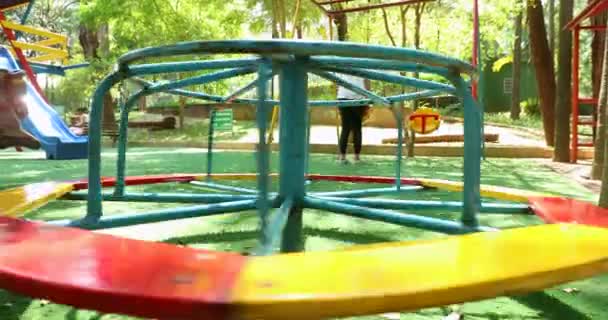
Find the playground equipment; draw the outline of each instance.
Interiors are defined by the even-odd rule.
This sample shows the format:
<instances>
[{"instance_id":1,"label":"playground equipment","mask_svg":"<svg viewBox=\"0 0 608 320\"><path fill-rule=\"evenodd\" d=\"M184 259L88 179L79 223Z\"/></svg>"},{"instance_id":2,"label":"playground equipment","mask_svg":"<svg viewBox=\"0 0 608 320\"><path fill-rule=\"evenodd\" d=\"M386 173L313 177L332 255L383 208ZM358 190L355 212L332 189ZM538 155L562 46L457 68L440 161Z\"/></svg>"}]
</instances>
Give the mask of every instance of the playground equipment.
<instances>
[{"instance_id":1,"label":"playground equipment","mask_svg":"<svg viewBox=\"0 0 608 320\"><path fill-rule=\"evenodd\" d=\"M67 66L62 66L68 59L67 45L68 37L24 25L35 2L19 0L0 0L0 24L11 47L0 47L0 68L12 71L23 69L29 78L26 100L28 105L28 117L21 122L21 127L37 139L46 153L47 159L81 159L86 157L87 143L86 137L79 137L72 133L57 113L49 104L36 78L36 73L43 73L59 75L64 75L66 70L82 67L88 64L82 64ZM8 21L4 15L4 11L28 5L20 23ZM20 40L15 32L27 33L35 35L44 39L34 43L28 43ZM36 53L33 57L25 58L24 50ZM61 64L46 64L44 63L59 62ZM17 57L19 61L14 60L13 55Z\"/></svg>"},{"instance_id":2,"label":"playground equipment","mask_svg":"<svg viewBox=\"0 0 608 320\"><path fill-rule=\"evenodd\" d=\"M607 25L584 25L584 21L605 12L608 8L608 1L604 0L596 0L588 4L574 19L570 21L566 27L574 32L573 39L572 80L572 110L571 117L572 127L570 155L570 161L576 163L578 159L579 147L593 147L595 142L598 119L598 96L586 97L580 97L580 35L581 31L589 31L596 32L606 30ZM591 127L591 139L583 142L579 137L582 133L578 130L580 126L587 126ZM580 106L584 104L591 106L591 115L581 116ZM593 93L594 96L600 93Z\"/></svg>"},{"instance_id":3,"label":"playground equipment","mask_svg":"<svg viewBox=\"0 0 608 320\"><path fill-rule=\"evenodd\" d=\"M431 108L425 107L421 107L416 110L410 114L408 118L409 128L417 133L422 134L427 134L431 133L435 131L439 128L440 124L440 116L439 112Z\"/></svg>"},{"instance_id":4,"label":"playground equipment","mask_svg":"<svg viewBox=\"0 0 608 320\"><path fill-rule=\"evenodd\" d=\"M476 73L471 65L445 56L408 49L345 43L290 41L201 41L135 50L121 57L114 72L106 76L94 93L91 112L88 180L34 184L0 192L0 214L14 217L54 199L87 200L87 213L82 219L36 222L7 217L0 219L0 287L17 292L83 308L162 319L315 319L418 309L537 290L608 271L608 238L606 210L574 200L510 189L480 185L481 137L481 114L462 75ZM309 72L335 72L421 88L421 92L385 97L357 87L367 98L355 102L368 105L372 101L390 108L397 102L446 91L462 97L465 125L463 182L401 177L402 143L396 145L395 177L318 175L307 173L308 108L344 105L341 101L309 101L307 97L307 76ZM224 101L222 96L190 91L183 88L256 72L257 99L234 99L256 104L258 129L257 174L213 174L208 166L208 173L129 177L125 175L128 113L140 97L163 91L203 100ZM256 209L259 213L261 233L259 246L250 257L127 239L82 231L246 211ZM344 250L303 253L303 209L314 209L454 235L430 240L358 246ZM122 106L116 177L101 177L101 135L102 97L116 84L131 77L172 72L198 71L206 69L218 70L171 82L149 83ZM501 230L479 225L479 213L537 214L548 223L565 223ZM103 215L103 201L181 202L193 205L144 213ZM265 136L272 105L280 105L280 161L278 174L269 173L269 148ZM129 186L157 183L186 183L218 191L214 193L139 193L127 190ZM428 189L443 189L462 193L462 201L401 200L369 197L416 192ZM387 187L337 191L310 191L308 181L328 181L383 184ZM143 58L169 58L183 55L232 54L253 54L255 56L234 59L204 60L138 64ZM384 73L384 70L428 72L446 78L451 85ZM460 210L459 222L401 212L405 210ZM280 74L280 100L268 100L268 82L273 70ZM257 180L258 190L218 183L223 180ZM277 179L278 191L271 190L271 179ZM396 123L403 121L396 107ZM111 193L101 189L115 187ZM269 255L277 249L283 254ZM509 201L492 202L490 198Z\"/></svg>"}]
</instances>

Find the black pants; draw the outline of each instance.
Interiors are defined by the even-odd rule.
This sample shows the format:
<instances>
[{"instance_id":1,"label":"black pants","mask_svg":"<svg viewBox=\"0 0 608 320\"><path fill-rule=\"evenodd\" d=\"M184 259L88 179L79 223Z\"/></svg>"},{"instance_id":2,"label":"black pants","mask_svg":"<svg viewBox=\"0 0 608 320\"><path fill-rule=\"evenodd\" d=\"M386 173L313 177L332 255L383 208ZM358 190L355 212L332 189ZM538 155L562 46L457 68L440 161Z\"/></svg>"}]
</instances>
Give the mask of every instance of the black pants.
<instances>
[{"instance_id":1,"label":"black pants","mask_svg":"<svg viewBox=\"0 0 608 320\"><path fill-rule=\"evenodd\" d=\"M342 130L339 139L339 148L341 154L346 154L349 137L352 131L353 136L354 148L355 154L360 154L362 147L362 122L365 110L366 110L367 106L351 106L347 107L341 107L339 108L341 119Z\"/></svg>"}]
</instances>

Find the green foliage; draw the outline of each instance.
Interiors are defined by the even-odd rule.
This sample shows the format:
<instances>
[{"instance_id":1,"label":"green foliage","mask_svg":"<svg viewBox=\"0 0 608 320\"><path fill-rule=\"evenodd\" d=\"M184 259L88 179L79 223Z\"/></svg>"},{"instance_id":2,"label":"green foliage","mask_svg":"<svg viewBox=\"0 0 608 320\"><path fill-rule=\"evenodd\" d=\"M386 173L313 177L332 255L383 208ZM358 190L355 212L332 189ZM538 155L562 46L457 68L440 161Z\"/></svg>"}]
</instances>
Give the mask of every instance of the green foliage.
<instances>
[{"instance_id":1,"label":"green foliage","mask_svg":"<svg viewBox=\"0 0 608 320\"><path fill-rule=\"evenodd\" d=\"M524 112L527 115L536 117L540 117L541 113L540 111L540 107L538 99L529 99L520 103L521 108Z\"/></svg>"}]
</instances>

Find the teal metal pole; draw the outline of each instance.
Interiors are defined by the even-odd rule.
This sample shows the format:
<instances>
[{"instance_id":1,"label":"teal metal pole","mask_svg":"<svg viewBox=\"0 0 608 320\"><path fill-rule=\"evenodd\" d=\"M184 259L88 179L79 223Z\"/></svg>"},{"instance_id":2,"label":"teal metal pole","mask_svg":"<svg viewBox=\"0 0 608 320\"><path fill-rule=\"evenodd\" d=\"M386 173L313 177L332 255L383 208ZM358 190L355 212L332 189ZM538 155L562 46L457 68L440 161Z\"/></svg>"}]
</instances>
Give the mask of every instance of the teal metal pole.
<instances>
[{"instance_id":1,"label":"teal metal pole","mask_svg":"<svg viewBox=\"0 0 608 320\"><path fill-rule=\"evenodd\" d=\"M401 187L401 169L403 154L403 114L400 106L393 106L394 114L396 121L398 132L397 156L395 168L396 172L395 185L398 191Z\"/></svg>"},{"instance_id":2,"label":"teal metal pole","mask_svg":"<svg viewBox=\"0 0 608 320\"><path fill-rule=\"evenodd\" d=\"M424 200L406 200L384 199L371 199L351 198L335 196L320 196L316 194L314 196L322 199L360 206L378 209L405 210L415 210L436 211L440 210L453 211L462 211L463 205L462 201L446 201ZM533 215L528 204L494 203L482 203L481 208L481 213L494 214L514 214Z\"/></svg>"},{"instance_id":3,"label":"teal metal pole","mask_svg":"<svg viewBox=\"0 0 608 320\"><path fill-rule=\"evenodd\" d=\"M355 217L395 224L403 226L416 228L450 234L462 234L480 231L489 231L495 229L480 227L472 227L455 222L440 219L421 216L380 209L369 208L332 201L325 199L308 196L305 199L305 207L315 209L324 210Z\"/></svg>"},{"instance_id":4,"label":"teal metal pole","mask_svg":"<svg viewBox=\"0 0 608 320\"><path fill-rule=\"evenodd\" d=\"M460 75L454 75L449 78L455 86L459 94L463 98L464 112L464 176L463 199L462 223L470 227L476 227L478 223L476 215L479 211L481 203L480 188L481 152L481 121L480 110L472 96L469 86Z\"/></svg>"},{"instance_id":5,"label":"teal metal pole","mask_svg":"<svg viewBox=\"0 0 608 320\"><path fill-rule=\"evenodd\" d=\"M121 106L121 110L119 128L119 132L117 150L116 180L116 184L114 189L114 193L116 196L120 196L124 194L125 190L126 166L126 157L128 138L128 129L129 115L133 105L137 102L144 92L140 91L133 95Z\"/></svg>"},{"instance_id":6,"label":"teal metal pole","mask_svg":"<svg viewBox=\"0 0 608 320\"><path fill-rule=\"evenodd\" d=\"M256 194L259 192L258 191L251 189L241 187L237 187L209 182L195 181L193 181L189 184L196 186L215 190L226 191L242 193L249 194Z\"/></svg>"},{"instance_id":7,"label":"teal metal pole","mask_svg":"<svg viewBox=\"0 0 608 320\"><path fill-rule=\"evenodd\" d=\"M268 95L268 81L260 81L257 86L257 97L256 120L258 128L257 161L258 173L257 177L258 189L258 212L260 219L261 237L260 241L264 244L264 235L268 226L268 219L269 213L268 192L270 181L269 173L270 169L270 151L266 139L266 132L267 130L270 106L266 102ZM258 65L258 78L262 79L267 74L272 72L272 68L269 61L264 61Z\"/></svg>"},{"instance_id":8,"label":"teal metal pole","mask_svg":"<svg viewBox=\"0 0 608 320\"><path fill-rule=\"evenodd\" d=\"M211 179L213 159L212 158L214 134L215 118L216 112L214 108L211 111L210 116L208 133L207 154L207 179L209 180Z\"/></svg>"},{"instance_id":9,"label":"teal metal pole","mask_svg":"<svg viewBox=\"0 0 608 320\"><path fill-rule=\"evenodd\" d=\"M103 98L108 91L125 76L122 73L114 72L104 78L100 83L94 92L90 114L89 130L88 163L88 183L89 195L87 203L87 213L84 219L86 221L95 221L102 216L102 200L101 193L102 189L101 180L101 126L103 111Z\"/></svg>"},{"instance_id":10,"label":"teal metal pole","mask_svg":"<svg viewBox=\"0 0 608 320\"><path fill-rule=\"evenodd\" d=\"M264 230L262 243L260 248L257 253L259 255L268 255L275 251L281 244L282 235L288 220L289 214L294 204L292 199L288 197L282 204L278 210L272 215L268 221L268 226Z\"/></svg>"},{"instance_id":11,"label":"teal metal pole","mask_svg":"<svg viewBox=\"0 0 608 320\"><path fill-rule=\"evenodd\" d=\"M208 204L182 208L176 208L154 211L154 212L107 216L93 222L83 221L57 221L49 222L51 225L80 227L91 230L122 227L134 225L198 217L237 212L255 209L257 200L245 200L212 204Z\"/></svg>"},{"instance_id":12,"label":"teal metal pole","mask_svg":"<svg viewBox=\"0 0 608 320\"><path fill-rule=\"evenodd\" d=\"M280 85L280 139L280 167L279 196L284 199L293 199L294 203L289 213L287 224L283 232L283 241L281 247L281 252L294 252L303 250L302 218L302 203L305 195L307 142L308 116L308 106L307 85L308 81L307 68L307 58L290 56L288 61L282 64L279 77Z\"/></svg>"},{"instance_id":13,"label":"teal metal pole","mask_svg":"<svg viewBox=\"0 0 608 320\"><path fill-rule=\"evenodd\" d=\"M171 203L214 203L229 202L243 200L255 200L257 196L253 195L216 194L203 194L159 193L142 193L128 192L122 195L118 196L108 192L103 192L102 197L104 201L129 202L148 202ZM73 192L65 196L63 199L70 200L86 200L87 196L87 192L82 192Z\"/></svg>"},{"instance_id":14,"label":"teal metal pole","mask_svg":"<svg viewBox=\"0 0 608 320\"><path fill-rule=\"evenodd\" d=\"M374 188L358 190L348 190L329 192L321 192L309 193L319 198L320 196L327 197L363 197L376 196L386 194L390 194L410 192L414 192L419 191L425 189L420 186L407 186L405 187L398 187L378 188Z\"/></svg>"}]
</instances>

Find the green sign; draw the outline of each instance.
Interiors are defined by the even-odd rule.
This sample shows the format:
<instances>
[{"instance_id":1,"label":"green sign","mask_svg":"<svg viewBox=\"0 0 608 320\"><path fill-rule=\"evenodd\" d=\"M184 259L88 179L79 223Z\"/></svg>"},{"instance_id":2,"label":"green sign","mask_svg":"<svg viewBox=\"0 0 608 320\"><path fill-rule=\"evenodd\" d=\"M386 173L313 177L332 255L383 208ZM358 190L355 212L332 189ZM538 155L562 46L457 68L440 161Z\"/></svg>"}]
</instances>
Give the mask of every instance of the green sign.
<instances>
[{"instance_id":1,"label":"green sign","mask_svg":"<svg viewBox=\"0 0 608 320\"><path fill-rule=\"evenodd\" d=\"M232 131L233 129L233 110L231 109L222 109L214 112L214 130L221 131Z\"/></svg>"}]
</instances>

